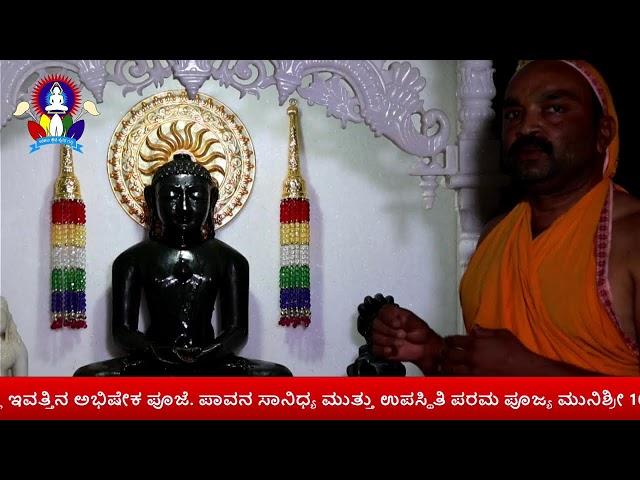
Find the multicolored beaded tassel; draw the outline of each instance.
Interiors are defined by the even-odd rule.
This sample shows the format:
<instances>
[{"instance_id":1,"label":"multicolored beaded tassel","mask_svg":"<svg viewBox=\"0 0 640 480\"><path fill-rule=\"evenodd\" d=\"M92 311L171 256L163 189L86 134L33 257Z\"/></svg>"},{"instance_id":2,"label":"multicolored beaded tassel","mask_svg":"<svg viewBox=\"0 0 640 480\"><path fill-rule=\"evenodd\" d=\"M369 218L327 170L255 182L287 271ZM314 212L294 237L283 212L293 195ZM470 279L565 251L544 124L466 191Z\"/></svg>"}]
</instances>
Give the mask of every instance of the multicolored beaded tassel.
<instances>
[{"instance_id":1,"label":"multicolored beaded tassel","mask_svg":"<svg viewBox=\"0 0 640 480\"><path fill-rule=\"evenodd\" d=\"M52 249L51 294L51 329L66 327L75 329L86 328L86 275L85 271L86 219L85 205L81 197L79 181L74 174L73 162L71 148L62 145L60 160L60 173L55 183L52 210L51 244Z\"/></svg>"},{"instance_id":2,"label":"multicolored beaded tassel","mask_svg":"<svg viewBox=\"0 0 640 480\"><path fill-rule=\"evenodd\" d=\"M310 301L310 285L309 252L310 235L309 222L310 216L309 201L306 195L305 182L300 172L300 166L297 129L298 121L298 111L296 100L292 99L287 110L289 117L288 173L284 182L282 198L280 205L280 224L281 261L280 274L280 325L297 327L298 325L309 326L311 318Z\"/></svg>"}]
</instances>

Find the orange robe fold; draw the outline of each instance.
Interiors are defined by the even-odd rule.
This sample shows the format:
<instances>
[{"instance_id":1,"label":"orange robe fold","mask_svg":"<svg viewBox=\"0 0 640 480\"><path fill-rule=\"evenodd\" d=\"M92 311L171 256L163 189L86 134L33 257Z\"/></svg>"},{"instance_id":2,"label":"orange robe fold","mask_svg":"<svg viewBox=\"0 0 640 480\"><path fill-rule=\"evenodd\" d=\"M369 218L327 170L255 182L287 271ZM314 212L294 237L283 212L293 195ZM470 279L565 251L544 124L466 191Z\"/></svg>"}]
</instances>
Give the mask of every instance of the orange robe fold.
<instances>
[{"instance_id":1,"label":"orange robe fold","mask_svg":"<svg viewBox=\"0 0 640 480\"><path fill-rule=\"evenodd\" d=\"M618 324L612 307L607 275L611 228L612 182L605 178L534 240L531 231L531 209L527 202L520 203L493 229L476 250L461 281L460 295L463 314L467 330L476 324L485 328L511 330L527 348L540 355L591 371L612 375L630 376L640 374L638 351L634 340L625 337Z\"/></svg>"}]
</instances>

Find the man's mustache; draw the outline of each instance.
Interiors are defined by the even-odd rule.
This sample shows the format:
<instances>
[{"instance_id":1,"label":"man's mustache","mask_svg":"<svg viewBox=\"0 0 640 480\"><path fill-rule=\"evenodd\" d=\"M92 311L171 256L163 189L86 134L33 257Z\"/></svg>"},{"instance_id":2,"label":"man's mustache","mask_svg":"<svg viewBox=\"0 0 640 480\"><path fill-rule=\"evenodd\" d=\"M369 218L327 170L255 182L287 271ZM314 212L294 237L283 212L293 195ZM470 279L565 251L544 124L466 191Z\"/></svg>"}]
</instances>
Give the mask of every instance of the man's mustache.
<instances>
[{"instance_id":1,"label":"man's mustache","mask_svg":"<svg viewBox=\"0 0 640 480\"><path fill-rule=\"evenodd\" d=\"M526 148L534 147L540 150L549 156L553 156L553 145L548 141L540 137L531 135L519 137L511 146L507 152L507 157L512 158L518 155Z\"/></svg>"}]
</instances>

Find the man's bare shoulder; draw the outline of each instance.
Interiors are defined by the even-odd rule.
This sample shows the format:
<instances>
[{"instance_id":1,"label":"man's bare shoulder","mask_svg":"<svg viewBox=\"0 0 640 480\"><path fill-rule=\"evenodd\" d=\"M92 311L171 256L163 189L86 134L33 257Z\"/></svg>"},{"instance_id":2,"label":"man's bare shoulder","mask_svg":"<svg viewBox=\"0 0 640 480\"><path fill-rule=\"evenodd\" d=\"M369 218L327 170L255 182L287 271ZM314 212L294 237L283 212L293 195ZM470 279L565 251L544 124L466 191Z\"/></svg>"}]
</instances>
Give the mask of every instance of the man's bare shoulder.
<instances>
[{"instance_id":1,"label":"man's bare shoulder","mask_svg":"<svg viewBox=\"0 0 640 480\"><path fill-rule=\"evenodd\" d=\"M612 229L613 243L614 247L621 250L616 254L622 254L631 262L637 262L636 265L640 264L640 199L621 191L614 192Z\"/></svg>"},{"instance_id":2,"label":"man's bare shoulder","mask_svg":"<svg viewBox=\"0 0 640 480\"><path fill-rule=\"evenodd\" d=\"M613 212L613 220L614 222L620 219L628 220L628 217L632 216L640 212L640 199L623 191L614 191L613 204L614 205Z\"/></svg>"}]
</instances>

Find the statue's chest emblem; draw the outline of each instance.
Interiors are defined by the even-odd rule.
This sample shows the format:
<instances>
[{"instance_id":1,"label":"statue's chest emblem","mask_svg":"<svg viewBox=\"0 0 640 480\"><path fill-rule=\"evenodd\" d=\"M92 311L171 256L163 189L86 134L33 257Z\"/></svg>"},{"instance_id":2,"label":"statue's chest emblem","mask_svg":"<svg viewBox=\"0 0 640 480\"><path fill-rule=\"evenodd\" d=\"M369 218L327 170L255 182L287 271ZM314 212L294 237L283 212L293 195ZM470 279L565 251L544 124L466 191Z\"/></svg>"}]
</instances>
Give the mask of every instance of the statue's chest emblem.
<instances>
[{"instance_id":1,"label":"statue's chest emblem","mask_svg":"<svg viewBox=\"0 0 640 480\"><path fill-rule=\"evenodd\" d=\"M182 257L180 257L172 269L171 274L167 276L157 276L153 279L155 284L164 289L168 288L181 290L185 292L194 294L206 283L206 277L198 273L195 273L187 260Z\"/></svg>"}]
</instances>

